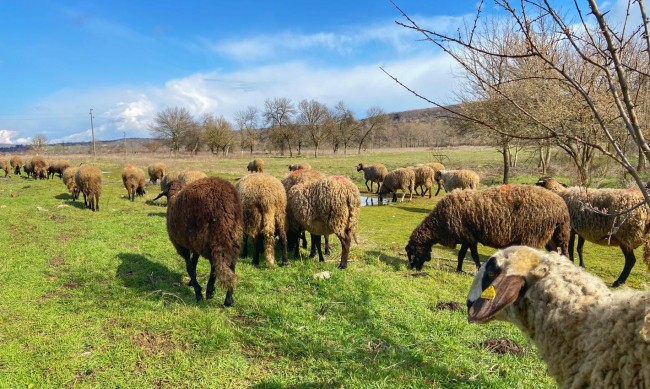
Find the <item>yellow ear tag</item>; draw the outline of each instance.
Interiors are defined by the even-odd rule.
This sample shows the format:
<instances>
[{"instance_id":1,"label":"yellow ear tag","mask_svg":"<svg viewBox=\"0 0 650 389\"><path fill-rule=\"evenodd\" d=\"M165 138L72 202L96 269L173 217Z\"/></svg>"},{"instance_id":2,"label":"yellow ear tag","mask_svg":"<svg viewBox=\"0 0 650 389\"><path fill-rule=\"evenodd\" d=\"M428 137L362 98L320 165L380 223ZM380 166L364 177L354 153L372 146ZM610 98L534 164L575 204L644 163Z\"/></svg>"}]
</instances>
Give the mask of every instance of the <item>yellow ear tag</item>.
<instances>
[{"instance_id":1,"label":"yellow ear tag","mask_svg":"<svg viewBox=\"0 0 650 389\"><path fill-rule=\"evenodd\" d=\"M486 299L490 300L495 298L496 296L496 291L493 285L491 285L483 291L480 297L484 299Z\"/></svg>"}]
</instances>

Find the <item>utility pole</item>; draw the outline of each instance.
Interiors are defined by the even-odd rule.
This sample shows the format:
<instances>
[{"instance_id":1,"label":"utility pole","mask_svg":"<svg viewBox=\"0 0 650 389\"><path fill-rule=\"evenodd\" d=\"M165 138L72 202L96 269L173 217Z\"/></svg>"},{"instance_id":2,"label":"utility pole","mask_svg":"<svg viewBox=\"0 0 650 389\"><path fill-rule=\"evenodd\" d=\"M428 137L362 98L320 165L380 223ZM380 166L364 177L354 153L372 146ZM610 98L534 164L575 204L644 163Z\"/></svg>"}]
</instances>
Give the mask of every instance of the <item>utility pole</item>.
<instances>
[{"instance_id":1,"label":"utility pole","mask_svg":"<svg viewBox=\"0 0 650 389\"><path fill-rule=\"evenodd\" d=\"M94 134L93 119L93 112L92 114L93 109L91 107L90 112L91 129L92 141L92 148L93 156L96 158L95 138Z\"/></svg>"},{"instance_id":2,"label":"utility pole","mask_svg":"<svg viewBox=\"0 0 650 389\"><path fill-rule=\"evenodd\" d=\"M126 159L127 153L126 138L125 134L126 134L124 130L123 132L123 140L124 146L125 157Z\"/></svg>"}]
</instances>

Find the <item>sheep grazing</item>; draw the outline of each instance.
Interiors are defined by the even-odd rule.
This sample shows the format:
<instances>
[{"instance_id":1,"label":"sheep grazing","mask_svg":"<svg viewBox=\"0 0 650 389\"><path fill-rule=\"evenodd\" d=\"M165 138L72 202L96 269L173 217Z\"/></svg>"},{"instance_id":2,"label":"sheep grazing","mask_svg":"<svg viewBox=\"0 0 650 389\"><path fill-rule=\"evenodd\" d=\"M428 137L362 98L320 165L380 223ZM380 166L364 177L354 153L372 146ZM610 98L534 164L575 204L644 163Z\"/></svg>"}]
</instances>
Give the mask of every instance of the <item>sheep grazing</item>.
<instances>
[{"instance_id":1,"label":"sheep grazing","mask_svg":"<svg viewBox=\"0 0 650 389\"><path fill-rule=\"evenodd\" d=\"M0 170L4 170L5 174L5 176L6 178L9 174L10 176L10 166L8 162L4 160L0 160Z\"/></svg>"},{"instance_id":2,"label":"sheep grazing","mask_svg":"<svg viewBox=\"0 0 650 389\"><path fill-rule=\"evenodd\" d=\"M430 199L432 196L432 187L435 180L435 172L430 166L424 165L425 166L414 167L415 179L415 190L417 195L417 189L420 188L422 198L428 190Z\"/></svg>"},{"instance_id":3,"label":"sheep grazing","mask_svg":"<svg viewBox=\"0 0 650 389\"><path fill-rule=\"evenodd\" d=\"M10 160L10 165L13 170L15 175L20 175L21 173L22 161L20 157L18 156L12 156Z\"/></svg>"},{"instance_id":4,"label":"sheep grazing","mask_svg":"<svg viewBox=\"0 0 650 389\"><path fill-rule=\"evenodd\" d=\"M168 172L161 180L160 185L161 191L164 191L167 184L173 180L177 179L180 174L180 172L175 171L173 172Z\"/></svg>"},{"instance_id":5,"label":"sheep grazing","mask_svg":"<svg viewBox=\"0 0 650 389\"><path fill-rule=\"evenodd\" d=\"M33 173L33 171L32 162L30 158L23 166L23 169L27 177L31 177Z\"/></svg>"},{"instance_id":6,"label":"sheep grazing","mask_svg":"<svg viewBox=\"0 0 650 389\"><path fill-rule=\"evenodd\" d=\"M247 257L247 237L251 238L254 243L253 265L259 265L259 254L263 251L268 264L274 264L274 237L276 230L279 234L282 247L282 265L287 265L287 259L286 212L287 201L285 190L281 182L276 178L266 173L246 175L234 185L240 194L244 217L244 239L242 257Z\"/></svg>"},{"instance_id":7,"label":"sheep grazing","mask_svg":"<svg viewBox=\"0 0 650 389\"><path fill-rule=\"evenodd\" d=\"M162 179L165 175L167 168L165 164L161 163L151 163L147 168L148 174L150 178L150 182L152 183L156 183L159 179Z\"/></svg>"},{"instance_id":8,"label":"sheep grazing","mask_svg":"<svg viewBox=\"0 0 650 389\"><path fill-rule=\"evenodd\" d=\"M76 184L75 180L75 176L78 169L77 167L69 167L63 171L62 180L66 186L69 192L71 193L73 201L75 201L78 199L80 191Z\"/></svg>"},{"instance_id":9,"label":"sheep grazing","mask_svg":"<svg viewBox=\"0 0 650 389\"><path fill-rule=\"evenodd\" d=\"M47 160L40 156L36 156L31 159L31 173L35 179L36 178L43 179L48 178L48 172L49 164Z\"/></svg>"},{"instance_id":10,"label":"sheep grazing","mask_svg":"<svg viewBox=\"0 0 650 389\"><path fill-rule=\"evenodd\" d=\"M58 174L61 179L62 177L64 169L65 171L69 166L70 168L70 163L66 160L55 160L48 168L48 179L53 178L55 174Z\"/></svg>"},{"instance_id":11,"label":"sheep grazing","mask_svg":"<svg viewBox=\"0 0 650 389\"><path fill-rule=\"evenodd\" d=\"M385 195L389 193L393 194L392 199L393 203L397 201L397 190L402 190L402 197L401 201L404 201L407 189L409 191L410 199L411 201L415 186L415 171L411 168L399 168L388 173L385 177L378 191L378 198L380 203L382 202Z\"/></svg>"},{"instance_id":12,"label":"sheep grazing","mask_svg":"<svg viewBox=\"0 0 650 389\"><path fill-rule=\"evenodd\" d=\"M439 184L438 189L435 195L436 197L438 195L441 186L444 188L446 193L448 193L455 189L477 189L479 184L479 178L478 174L470 170L465 170L462 169L458 170L441 170L436 172L434 178Z\"/></svg>"},{"instance_id":13,"label":"sheep grazing","mask_svg":"<svg viewBox=\"0 0 650 389\"><path fill-rule=\"evenodd\" d=\"M351 240L355 233L358 222L360 203L360 194L358 188L347 178L340 176L333 176L309 183L294 185L287 194L287 222L289 229L288 239L297 245L298 238L300 231L305 230L309 231L312 237L312 244L317 247L320 262L324 261L320 244L320 236L334 233L340 240L342 249L341 260L338 267L342 269L346 268L347 264Z\"/></svg>"},{"instance_id":14,"label":"sheep grazing","mask_svg":"<svg viewBox=\"0 0 650 389\"><path fill-rule=\"evenodd\" d=\"M198 180L186 185L182 181L175 180L170 183L165 192L168 198L167 219L167 229L170 240L178 253L185 259L187 271L191 279L190 284L194 289L197 302L203 298L202 290L196 278L196 268L199 256L203 256L210 262L211 270L206 289L206 299L214 297L216 278L227 291L224 306L233 305L233 289L236 281L235 268L243 234L243 215L239 194L232 184L218 177L210 177Z\"/></svg>"},{"instance_id":15,"label":"sheep grazing","mask_svg":"<svg viewBox=\"0 0 650 389\"><path fill-rule=\"evenodd\" d=\"M634 250L643 244L643 260L650 269L650 212L647 206L638 207L623 216L610 216L596 211L612 214L623 212L644 201L642 194L638 190L624 189L591 189L585 190L579 187L566 187L550 177L541 177L536 185L549 189L563 198L568 207L571 221L571 228L578 236L578 253L580 261L580 266L584 266L582 249L585 240L602 245L608 245L619 246L625 257L624 267L617 280L613 284L614 288L624 284L636 261ZM573 263L573 248L574 238L569 241L569 257Z\"/></svg>"},{"instance_id":16,"label":"sheep grazing","mask_svg":"<svg viewBox=\"0 0 650 389\"><path fill-rule=\"evenodd\" d=\"M359 172L363 170L364 174L365 184L369 193L373 192L372 191L373 183L377 183L377 192L379 192L379 189L385 178L388 173L386 166L382 164L376 164L365 167L363 163L359 163L356 168L357 172ZM370 182L370 186L368 186L368 182Z\"/></svg>"},{"instance_id":17,"label":"sheep grazing","mask_svg":"<svg viewBox=\"0 0 650 389\"><path fill-rule=\"evenodd\" d=\"M567 253L570 230L569 212L563 200L552 192L530 185L503 185L481 191L467 190L451 192L440 200L428 216L413 230L405 250L409 261L409 266L421 270L425 261L431 260L431 247L437 243L454 249L459 242L461 246L458 256L457 271L462 271L462 264L468 248L478 269L480 263L477 248L478 243L495 248L502 248L516 244L523 244L535 247L545 246L550 250L560 249L563 254Z\"/></svg>"},{"instance_id":18,"label":"sheep grazing","mask_svg":"<svg viewBox=\"0 0 650 389\"><path fill-rule=\"evenodd\" d=\"M145 174L143 170L128 164L123 170L122 173L122 180L125 187L127 191L129 200L134 201L136 196L142 196L146 194L144 187L145 185Z\"/></svg>"},{"instance_id":19,"label":"sheep grazing","mask_svg":"<svg viewBox=\"0 0 650 389\"><path fill-rule=\"evenodd\" d=\"M80 191L83 195L84 201L84 206L85 206L93 211L99 211L99 200L102 188L102 173L100 169L94 166L88 165L81 165L75 174L75 182Z\"/></svg>"},{"instance_id":20,"label":"sheep grazing","mask_svg":"<svg viewBox=\"0 0 650 389\"><path fill-rule=\"evenodd\" d=\"M263 172L264 164L263 160L258 158L257 158L247 164L247 171L254 173L259 172L259 173Z\"/></svg>"},{"instance_id":21,"label":"sheep grazing","mask_svg":"<svg viewBox=\"0 0 650 389\"><path fill-rule=\"evenodd\" d=\"M475 278L467 299L469 323L485 323L493 319L512 323L533 340L547 366L548 373L553 376L561 388L650 388L650 313L650 291L622 291L612 292L600 279L573 265L565 258L555 253L546 253L524 246L514 246L499 251L483 264Z\"/></svg>"},{"instance_id":22,"label":"sheep grazing","mask_svg":"<svg viewBox=\"0 0 650 389\"><path fill-rule=\"evenodd\" d=\"M306 170L311 169L311 165L308 163L302 162L304 163L288 165L289 171L294 171L302 169Z\"/></svg>"}]
</instances>

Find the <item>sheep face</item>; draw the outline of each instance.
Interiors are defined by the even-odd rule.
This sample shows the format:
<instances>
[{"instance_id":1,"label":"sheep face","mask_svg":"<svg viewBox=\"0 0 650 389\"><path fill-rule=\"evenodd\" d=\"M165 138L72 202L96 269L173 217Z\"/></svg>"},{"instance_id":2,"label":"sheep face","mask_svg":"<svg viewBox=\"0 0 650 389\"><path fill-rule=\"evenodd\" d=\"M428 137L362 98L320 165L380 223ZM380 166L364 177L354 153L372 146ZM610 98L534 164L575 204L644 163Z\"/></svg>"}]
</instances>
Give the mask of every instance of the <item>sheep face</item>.
<instances>
[{"instance_id":1,"label":"sheep face","mask_svg":"<svg viewBox=\"0 0 650 389\"><path fill-rule=\"evenodd\" d=\"M358 164L356 168L357 172L358 172L362 170L363 170L364 167L362 163L359 164L359 166Z\"/></svg>"},{"instance_id":2,"label":"sheep face","mask_svg":"<svg viewBox=\"0 0 650 389\"><path fill-rule=\"evenodd\" d=\"M469 322L484 323L494 319L514 322L513 317L515 313L514 303L525 294L528 287L527 279L530 272L538 264L544 253L538 250L525 246L511 246L494 254L491 258L482 265L474 279L467 300Z\"/></svg>"},{"instance_id":3,"label":"sheep face","mask_svg":"<svg viewBox=\"0 0 650 389\"><path fill-rule=\"evenodd\" d=\"M423 246L419 246L409 242L405 248L407 255L409 263L409 268L414 268L419 271L423 268L424 263L431 260L431 254L430 247L427 251Z\"/></svg>"}]
</instances>

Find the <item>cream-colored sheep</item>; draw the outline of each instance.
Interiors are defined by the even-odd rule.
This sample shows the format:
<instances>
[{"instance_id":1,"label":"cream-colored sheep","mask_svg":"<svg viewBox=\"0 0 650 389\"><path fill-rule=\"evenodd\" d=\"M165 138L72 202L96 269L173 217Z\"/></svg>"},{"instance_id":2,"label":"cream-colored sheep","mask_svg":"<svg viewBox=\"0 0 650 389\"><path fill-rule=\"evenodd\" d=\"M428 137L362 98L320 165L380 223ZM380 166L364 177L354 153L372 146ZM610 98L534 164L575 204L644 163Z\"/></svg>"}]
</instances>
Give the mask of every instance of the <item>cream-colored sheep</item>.
<instances>
[{"instance_id":1,"label":"cream-colored sheep","mask_svg":"<svg viewBox=\"0 0 650 389\"><path fill-rule=\"evenodd\" d=\"M390 172L385 176L384 180L379 189L378 194L379 202L381 203L385 195L389 193L393 194L392 199L393 203L397 201L397 190L402 190L403 195L401 201L404 201L407 189L409 191L410 199L411 201L415 186L415 171L411 168L399 168Z\"/></svg>"},{"instance_id":2,"label":"cream-colored sheep","mask_svg":"<svg viewBox=\"0 0 650 389\"><path fill-rule=\"evenodd\" d=\"M388 173L386 166L382 164L375 164L367 166L366 167L363 163L359 163L356 168L357 172L358 172L363 170L364 174L365 184L369 193L373 192L372 191L373 183L377 183L377 193L380 187ZM368 182L371 182L369 187Z\"/></svg>"},{"instance_id":3,"label":"cream-colored sheep","mask_svg":"<svg viewBox=\"0 0 650 389\"><path fill-rule=\"evenodd\" d=\"M75 201L78 199L80 191L76 184L75 179L75 175L78 169L77 167L69 167L63 171L62 180L66 186L69 192L71 193L73 201Z\"/></svg>"},{"instance_id":4,"label":"cream-colored sheep","mask_svg":"<svg viewBox=\"0 0 650 389\"><path fill-rule=\"evenodd\" d=\"M475 278L467 299L469 322L484 323L494 319L512 323L533 340L546 364L549 374L554 377L561 388L650 388L650 291L611 291L601 280L569 262L567 258L555 253L547 253L524 246L514 246L499 251L483 264Z\"/></svg>"},{"instance_id":5,"label":"cream-colored sheep","mask_svg":"<svg viewBox=\"0 0 650 389\"><path fill-rule=\"evenodd\" d=\"M419 166L414 168L415 176L415 190L417 195L417 191L419 187L420 189L422 198L428 190L430 199L432 196L432 187L435 180L435 172L430 166L425 165L423 166Z\"/></svg>"},{"instance_id":6,"label":"cream-colored sheep","mask_svg":"<svg viewBox=\"0 0 650 389\"><path fill-rule=\"evenodd\" d=\"M455 189L477 189L479 185L479 178L478 174L470 170L459 169L461 170L443 170L435 172L435 180L439 182L445 190L446 194ZM440 189L440 185L435 195L437 196Z\"/></svg>"}]
</instances>

